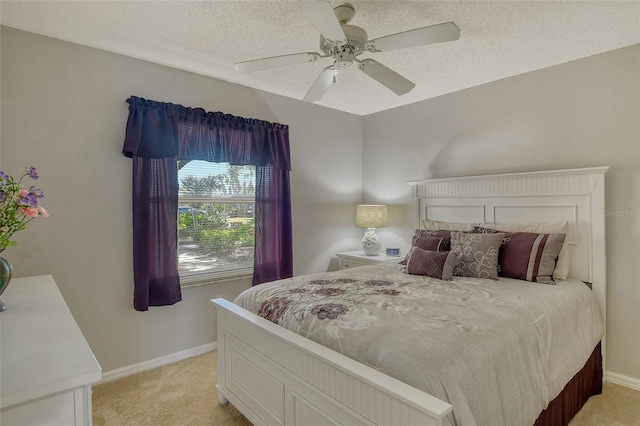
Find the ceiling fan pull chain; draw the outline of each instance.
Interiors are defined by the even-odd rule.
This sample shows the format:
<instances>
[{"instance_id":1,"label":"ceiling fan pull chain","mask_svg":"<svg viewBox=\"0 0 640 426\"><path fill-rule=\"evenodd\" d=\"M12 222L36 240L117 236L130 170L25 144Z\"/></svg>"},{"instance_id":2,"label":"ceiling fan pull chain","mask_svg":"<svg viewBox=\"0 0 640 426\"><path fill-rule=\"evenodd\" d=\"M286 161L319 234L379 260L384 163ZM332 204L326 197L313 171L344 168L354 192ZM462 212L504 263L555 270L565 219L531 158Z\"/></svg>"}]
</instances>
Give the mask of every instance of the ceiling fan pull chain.
<instances>
[{"instance_id":1,"label":"ceiling fan pull chain","mask_svg":"<svg viewBox=\"0 0 640 426\"><path fill-rule=\"evenodd\" d=\"M334 59L333 72L332 81L335 85L337 76L339 70L339 66L338 65L337 60Z\"/></svg>"}]
</instances>

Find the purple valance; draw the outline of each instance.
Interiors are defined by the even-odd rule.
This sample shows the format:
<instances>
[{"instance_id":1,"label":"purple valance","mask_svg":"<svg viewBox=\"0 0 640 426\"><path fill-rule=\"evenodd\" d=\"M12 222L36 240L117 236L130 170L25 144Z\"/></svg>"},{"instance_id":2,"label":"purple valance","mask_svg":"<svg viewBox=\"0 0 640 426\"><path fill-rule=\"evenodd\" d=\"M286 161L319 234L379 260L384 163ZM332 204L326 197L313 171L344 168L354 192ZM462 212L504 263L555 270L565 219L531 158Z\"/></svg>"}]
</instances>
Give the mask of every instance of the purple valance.
<instances>
[{"instance_id":1,"label":"purple valance","mask_svg":"<svg viewBox=\"0 0 640 426\"><path fill-rule=\"evenodd\" d=\"M150 306L171 305L181 300L180 278L178 271L178 177L177 160L198 160L256 166L256 198L254 270L253 284L291 277L293 272L292 226L289 176L290 160L288 126L216 112L207 112L200 108L190 108L179 105L148 100L133 96L128 99L129 110L123 154L133 159L133 182L132 195L133 227L134 307L142 312Z\"/></svg>"},{"instance_id":2,"label":"purple valance","mask_svg":"<svg viewBox=\"0 0 640 426\"><path fill-rule=\"evenodd\" d=\"M282 170L291 170L291 166L288 139L288 126L255 119L239 117L221 112L208 112L201 108L191 108L176 104L154 101L132 96L127 101L129 105L129 118L127 123L123 154L128 157L159 158L174 158L180 160L199 160L230 163L236 165L271 165Z\"/></svg>"}]
</instances>

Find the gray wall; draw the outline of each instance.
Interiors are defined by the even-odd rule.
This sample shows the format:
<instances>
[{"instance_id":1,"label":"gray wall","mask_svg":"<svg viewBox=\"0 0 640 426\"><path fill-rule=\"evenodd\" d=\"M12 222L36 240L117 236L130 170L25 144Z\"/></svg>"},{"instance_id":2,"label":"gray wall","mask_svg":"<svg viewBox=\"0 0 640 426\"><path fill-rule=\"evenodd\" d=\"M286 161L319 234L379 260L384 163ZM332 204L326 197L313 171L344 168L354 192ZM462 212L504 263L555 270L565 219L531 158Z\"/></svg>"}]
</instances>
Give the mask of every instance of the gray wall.
<instances>
[{"instance_id":1,"label":"gray wall","mask_svg":"<svg viewBox=\"0 0 640 426\"><path fill-rule=\"evenodd\" d=\"M52 274L105 372L215 341L215 316L209 298L221 296L231 299L250 284L242 280L184 289L182 303L141 313L132 309L132 293L130 160L120 155L127 114L126 97L133 95L288 124L290 129L293 170L291 174L294 224L294 273L299 274L335 269L334 252L358 247L362 231L354 226L355 205L362 201L389 203L390 227L379 230L385 246L407 247L415 219L410 208L410 191L406 181L438 177L607 165L607 209L614 211L640 210L640 46L635 46L484 85L423 102L364 117L359 117L169 68L8 28L1 28L1 78L0 169L16 174L26 165L35 165L43 177L37 183L45 192L44 204L52 217L35 220L27 231L17 234L18 246L2 253L13 262L17 276ZM631 216L607 217L608 291L608 370L640 379L640 284L634 268L640 248L640 218Z\"/></svg>"},{"instance_id":2,"label":"gray wall","mask_svg":"<svg viewBox=\"0 0 640 426\"><path fill-rule=\"evenodd\" d=\"M640 45L626 48L510 78L418 103L367 116L364 121L363 164L364 197L366 202L385 201L393 206L393 222L384 235L387 245L406 246L415 218L409 208L411 196L406 180L499 173L601 166L610 166L606 176L606 209L616 212L631 212L632 216L610 216L606 217L607 283L607 370L640 380L640 278L636 269L640 250L640 143Z\"/></svg>"},{"instance_id":3,"label":"gray wall","mask_svg":"<svg viewBox=\"0 0 640 426\"><path fill-rule=\"evenodd\" d=\"M52 274L104 371L109 371L215 341L215 310L209 299L219 296L232 299L250 284L247 279L183 289L183 301L173 306L152 308L147 312L136 312L132 306L131 160L121 154L128 107L125 100L131 95L281 123L289 124L293 168L291 182L294 224L294 270L297 275L330 269L334 252L358 247L361 231L354 226L355 206L362 198L362 121L360 117L106 52L3 27L1 34L1 170L15 175L21 173L25 166L35 166L41 175L38 185L46 193L42 203L52 216L33 221L27 230L15 235L19 245L2 252L14 265L15 276Z\"/></svg>"}]
</instances>

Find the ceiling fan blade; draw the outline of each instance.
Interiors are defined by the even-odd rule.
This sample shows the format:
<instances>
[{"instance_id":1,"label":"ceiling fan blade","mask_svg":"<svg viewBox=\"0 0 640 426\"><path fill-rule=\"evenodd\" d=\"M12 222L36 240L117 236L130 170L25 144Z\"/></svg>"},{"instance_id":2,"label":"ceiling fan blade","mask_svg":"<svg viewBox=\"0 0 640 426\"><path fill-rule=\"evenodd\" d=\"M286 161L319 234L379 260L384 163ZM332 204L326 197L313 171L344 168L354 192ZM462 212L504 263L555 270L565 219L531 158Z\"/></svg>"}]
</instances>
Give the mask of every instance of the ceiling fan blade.
<instances>
[{"instance_id":1,"label":"ceiling fan blade","mask_svg":"<svg viewBox=\"0 0 640 426\"><path fill-rule=\"evenodd\" d=\"M313 102L321 100L324 95L333 81L336 74L339 71L335 69L334 64L325 68L318 77L307 93L303 99L303 101L309 102Z\"/></svg>"},{"instance_id":2,"label":"ceiling fan blade","mask_svg":"<svg viewBox=\"0 0 640 426\"><path fill-rule=\"evenodd\" d=\"M414 83L382 64L372 59L365 59L359 63L359 69L372 78L391 90L398 95L402 95L409 92L415 87Z\"/></svg>"},{"instance_id":3,"label":"ceiling fan blade","mask_svg":"<svg viewBox=\"0 0 640 426\"><path fill-rule=\"evenodd\" d=\"M407 31L386 36L376 39L368 41L365 48L370 51L377 52L388 51L437 43L458 40L460 36L460 28L452 21L447 23L439 24Z\"/></svg>"},{"instance_id":4,"label":"ceiling fan blade","mask_svg":"<svg viewBox=\"0 0 640 426\"><path fill-rule=\"evenodd\" d=\"M236 71L242 73L247 73L272 68L308 62L315 62L321 55L311 52L301 53L271 57L236 63L234 66Z\"/></svg>"},{"instance_id":5,"label":"ceiling fan blade","mask_svg":"<svg viewBox=\"0 0 640 426\"><path fill-rule=\"evenodd\" d=\"M299 0L298 3L302 10L313 23L327 41L343 43L346 42L346 37L342 28L330 3L325 1L313 0Z\"/></svg>"}]
</instances>

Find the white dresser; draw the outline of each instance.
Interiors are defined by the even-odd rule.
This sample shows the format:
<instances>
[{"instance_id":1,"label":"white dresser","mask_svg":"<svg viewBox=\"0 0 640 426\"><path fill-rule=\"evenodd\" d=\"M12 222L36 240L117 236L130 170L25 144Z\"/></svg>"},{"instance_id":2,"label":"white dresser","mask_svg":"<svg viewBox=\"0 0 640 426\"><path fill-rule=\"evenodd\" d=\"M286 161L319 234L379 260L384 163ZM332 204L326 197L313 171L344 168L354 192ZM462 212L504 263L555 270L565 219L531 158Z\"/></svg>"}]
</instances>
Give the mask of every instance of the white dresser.
<instances>
[{"instance_id":1,"label":"white dresser","mask_svg":"<svg viewBox=\"0 0 640 426\"><path fill-rule=\"evenodd\" d=\"M9 308L0 314L0 426L31 426L46 425L59 426L92 425L91 398L91 385L101 380L101 369L65 302L52 276L39 276L13 279L0 298Z\"/></svg>"}]
</instances>

